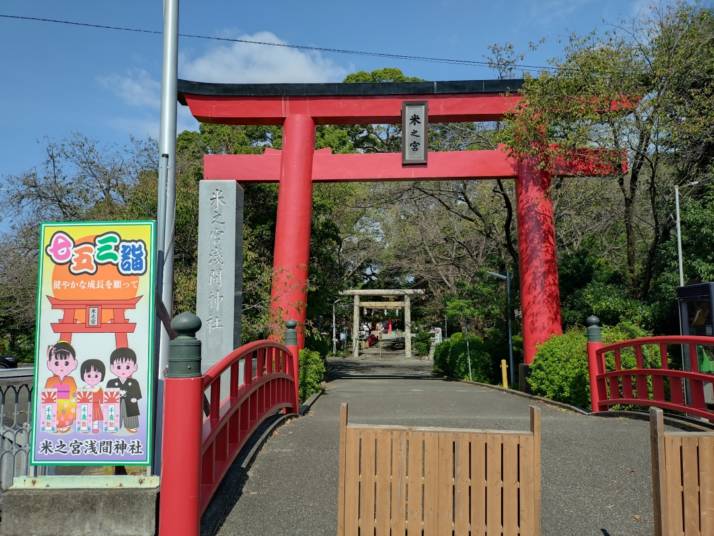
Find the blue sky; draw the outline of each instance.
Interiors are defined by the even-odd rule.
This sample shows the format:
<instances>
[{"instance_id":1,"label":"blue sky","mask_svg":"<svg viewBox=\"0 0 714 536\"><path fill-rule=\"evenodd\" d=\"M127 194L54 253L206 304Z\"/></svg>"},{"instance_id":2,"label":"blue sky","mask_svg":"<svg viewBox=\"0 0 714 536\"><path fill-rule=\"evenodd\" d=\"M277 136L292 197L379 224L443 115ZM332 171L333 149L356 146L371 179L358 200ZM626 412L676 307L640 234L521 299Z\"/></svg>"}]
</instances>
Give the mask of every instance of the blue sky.
<instances>
[{"instance_id":1,"label":"blue sky","mask_svg":"<svg viewBox=\"0 0 714 536\"><path fill-rule=\"evenodd\" d=\"M180 32L319 46L430 56L483 60L489 44L512 42L518 50L528 53L523 63L540 64L559 54L569 33L585 33L618 22L646 9L652 0L512 0L508 2L476 0L360 0L319 0L256 2L182 0L180 8ZM0 86L0 177L19 173L41 164L44 140L58 141L77 131L104 144L124 144L133 136L157 135L159 118L159 86L162 53L160 36L120 32L0 18L0 62L3 74ZM305 52L280 48L187 39L181 39L179 77L207 81L244 82L305 82L340 81L348 72L396 66L408 74L431 80L490 79L494 74L485 68L349 55ZM0 14L51 18L161 30L162 26L162 0L88 1L4 0L0 5ZM179 115L179 128L197 128L185 109ZM528 42L547 39L536 52L528 52Z\"/></svg>"}]
</instances>

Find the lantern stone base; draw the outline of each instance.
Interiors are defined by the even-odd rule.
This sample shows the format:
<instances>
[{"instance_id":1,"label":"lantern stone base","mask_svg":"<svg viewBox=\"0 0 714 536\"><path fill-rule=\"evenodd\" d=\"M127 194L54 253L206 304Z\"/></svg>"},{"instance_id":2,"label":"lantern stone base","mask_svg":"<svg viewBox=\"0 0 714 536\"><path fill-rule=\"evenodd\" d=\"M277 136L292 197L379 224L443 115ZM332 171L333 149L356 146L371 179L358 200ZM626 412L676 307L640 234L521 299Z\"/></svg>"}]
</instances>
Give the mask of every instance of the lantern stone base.
<instances>
[{"instance_id":1,"label":"lantern stone base","mask_svg":"<svg viewBox=\"0 0 714 536\"><path fill-rule=\"evenodd\" d=\"M2 521L0 525L0 533L6 536L55 536L59 534L70 536L94 536L98 534L105 536L144 536L156 534L159 486L157 477L59 477L17 478L15 485L2 495Z\"/></svg>"}]
</instances>

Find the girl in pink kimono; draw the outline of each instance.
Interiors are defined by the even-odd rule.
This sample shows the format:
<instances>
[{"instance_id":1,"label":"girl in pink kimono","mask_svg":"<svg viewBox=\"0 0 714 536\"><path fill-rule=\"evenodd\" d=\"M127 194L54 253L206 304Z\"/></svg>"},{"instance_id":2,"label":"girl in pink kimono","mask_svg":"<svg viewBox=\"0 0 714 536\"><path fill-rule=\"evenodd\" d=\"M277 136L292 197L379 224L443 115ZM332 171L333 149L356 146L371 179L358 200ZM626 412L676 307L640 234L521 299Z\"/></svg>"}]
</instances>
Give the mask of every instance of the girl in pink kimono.
<instances>
[{"instance_id":1,"label":"girl in pink kimono","mask_svg":"<svg viewBox=\"0 0 714 536\"><path fill-rule=\"evenodd\" d=\"M75 350L68 342L61 341L48 348L47 359L47 367L54 374L45 382L45 389L57 389L57 433L65 433L70 431L76 415L76 406L75 395L77 388L74 378L68 375L77 368L77 362Z\"/></svg>"}]
</instances>

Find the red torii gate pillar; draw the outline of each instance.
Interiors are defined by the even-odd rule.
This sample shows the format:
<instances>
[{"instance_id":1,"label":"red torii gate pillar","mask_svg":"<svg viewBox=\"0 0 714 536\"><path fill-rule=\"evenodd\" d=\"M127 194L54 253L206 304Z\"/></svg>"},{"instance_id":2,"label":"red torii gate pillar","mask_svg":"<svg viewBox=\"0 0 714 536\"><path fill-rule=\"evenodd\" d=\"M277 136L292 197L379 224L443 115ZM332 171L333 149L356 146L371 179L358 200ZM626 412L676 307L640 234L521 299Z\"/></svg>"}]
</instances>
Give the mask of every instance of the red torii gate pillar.
<instances>
[{"instance_id":1,"label":"red torii gate pillar","mask_svg":"<svg viewBox=\"0 0 714 536\"><path fill-rule=\"evenodd\" d=\"M535 356L537 345L545 341L552 335L562 333L555 230L552 202L549 193L551 178L548 172L539 169L533 161L520 161L517 168L518 172L516 179L517 217L521 306L523 319L523 338L525 362L529 365Z\"/></svg>"},{"instance_id":2,"label":"red torii gate pillar","mask_svg":"<svg viewBox=\"0 0 714 536\"><path fill-rule=\"evenodd\" d=\"M315 124L366 124L399 123L403 101L411 100L427 101L430 121L439 122L496 121L515 108L521 97L511 92L520 89L521 80L361 84L209 84L179 81L179 98L200 121L228 124L284 125L283 151L267 150L263 155L206 155L204 159L204 178L208 180L235 180L241 182L280 182L276 225L271 312L276 326L289 319L298 320L299 348L304 346L304 324L306 317L313 181L375 181L493 179L516 179L517 213L520 260L520 277L525 363L531 364L537 345L562 332L553 210L549 194L550 175L607 175L613 172L613 166L601 160L597 151L579 150L571 162L559 162L544 171L530 161L515 162L503 149L477 151L431 152L427 165L403 166L400 153L334 155L324 150L314 151Z\"/></svg>"},{"instance_id":3,"label":"red torii gate pillar","mask_svg":"<svg viewBox=\"0 0 714 536\"><path fill-rule=\"evenodd\" d=\"M281 162L274 250L274 263L271 296L271 319L274 326L283 326L285 320L298 320L298 348L304 348L304 324L306 319L308 280L309 271L313 181L312 172L315 135L315 124L313 118L307 115L290 115L284 120L283 149Z\"/></svg>"}]
</instances>

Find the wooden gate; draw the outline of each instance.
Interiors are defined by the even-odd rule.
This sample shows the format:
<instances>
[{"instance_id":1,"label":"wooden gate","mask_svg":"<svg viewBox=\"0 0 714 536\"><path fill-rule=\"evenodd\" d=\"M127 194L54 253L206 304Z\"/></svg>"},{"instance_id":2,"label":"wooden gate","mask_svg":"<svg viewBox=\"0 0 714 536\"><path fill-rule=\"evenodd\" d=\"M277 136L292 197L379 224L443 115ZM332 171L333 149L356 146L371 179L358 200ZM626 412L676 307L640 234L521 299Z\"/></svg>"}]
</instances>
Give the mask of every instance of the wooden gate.
<instances>
[{"instance_id":1,"label":"wooden gate","mask_svg":"<svg viewBox=\"0 0 714 536\"><path fill-rule=\"evenodd\" d=\"M663 411L652 407L650 411L651 432L652 476L655 524L655 535L660 536L709 536L714 534L714 433L676 432L664 432Z\"/></svg>"},{"instance_id":2,"label":"wooden gate","mask_svg":"<svg viewBox=\"0 0 714 536\"><path fill-rule=\"evenodd\" d=\"M540 481L540 409L530 407L531 430L527 432L496 431L348 424L348 411L346 403L341 407L338 515L338 536L354 536L435 536L540 535L541 486Z\"/></svg>"}]
</instances>

